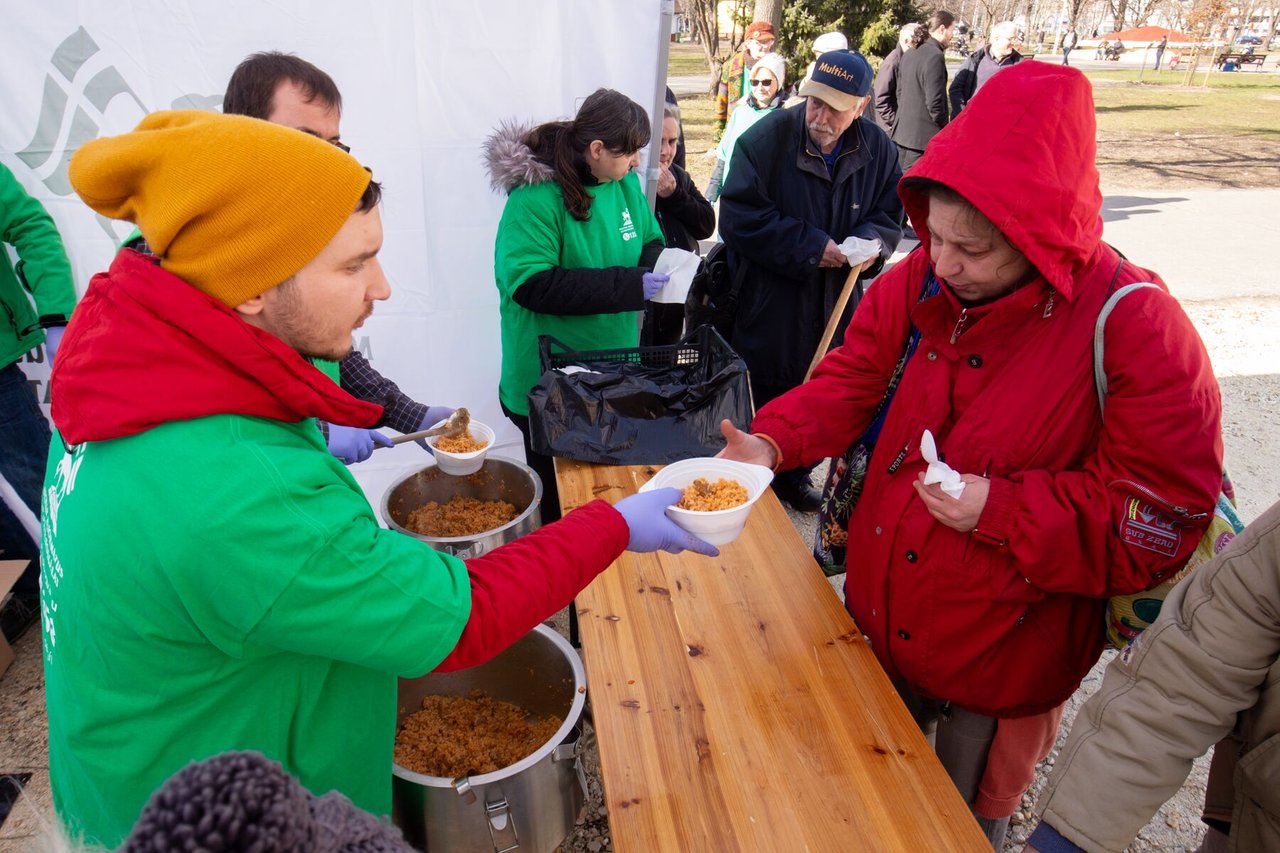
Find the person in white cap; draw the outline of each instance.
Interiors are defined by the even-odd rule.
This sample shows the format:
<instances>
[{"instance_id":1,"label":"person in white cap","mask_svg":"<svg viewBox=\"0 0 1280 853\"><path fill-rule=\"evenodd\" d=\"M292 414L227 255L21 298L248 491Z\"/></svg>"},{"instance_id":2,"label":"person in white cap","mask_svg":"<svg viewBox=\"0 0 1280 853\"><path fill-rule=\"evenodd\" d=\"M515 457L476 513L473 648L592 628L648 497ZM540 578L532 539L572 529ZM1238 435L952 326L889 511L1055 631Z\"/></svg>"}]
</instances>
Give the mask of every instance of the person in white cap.
<instances>
[{"instance_id":1,"label":"person in white cap","mask_svg":"<svg viewBox=\"0 0 1280 853\"><path fill-rule=\"evenodd\" d=\"M717 200L728 174L732 154L737 141L741 134L765 116L784 105L785 61L780 54L765 54L751 69L747 91L732 112L717 150L717 163L709 181L705 197L713 203Z\"/></svg>"},{"instance_id":2,"label":"person in white cap","mask_svg":"<svg viewBox=\"0 0 1280 853\"><path fill-rule=\"evenodd\" d=\"M814 61L809 64L804 75L805 81L811 76L816 61L822 54L832 51L849 49L847 37L842 32L835 31L822 34L816 38L813 45Z\"/></svg>"}]
</instances>

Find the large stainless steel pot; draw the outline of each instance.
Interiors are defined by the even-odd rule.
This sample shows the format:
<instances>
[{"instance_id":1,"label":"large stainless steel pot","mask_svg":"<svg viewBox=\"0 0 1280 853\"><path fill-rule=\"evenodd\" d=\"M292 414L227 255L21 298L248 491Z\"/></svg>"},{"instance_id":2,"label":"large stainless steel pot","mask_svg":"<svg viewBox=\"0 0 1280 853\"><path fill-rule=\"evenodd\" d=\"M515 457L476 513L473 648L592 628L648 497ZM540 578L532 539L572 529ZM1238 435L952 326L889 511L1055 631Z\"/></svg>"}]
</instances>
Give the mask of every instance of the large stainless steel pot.
<instances>
[{"instance_id":1,"label":"large stainless steel pot","mask_svg":"<svg viewBox=\"0 0 1280 853\"><path fill-rule=\"evenodd\" d=\"M540 527L540 503L544 486L537 474L525 464L508 458L488 456L477 473L463 476L448 475L433 465L403 477L389 487L382 499L382 516L388 527L431 544L436 549L464 558L479 556ZM408 530L404 525L412 511L432 500L442 504L457 496L470 497L482 500L503 500L512 503L519 510L516 518L504 525L472 536L456 537L430 537Z\"/></svg>"},{"instance_id":2,"label":"large stainless steel pot","mask_svg":"<svg viewBox=\"0 0 1280 853\"><path fill-rule=\"evenodd\" d=\"M420 708L427 694L466 696L477 690L496 700L511 702L540 717L559 715L564 721L553 737L527 758L498 771L453 779L419 774L394 765L392 819L413 846L426 851L529 851L550 853L567 837L586 799L586 781L580 758L580 720L585 703L585 672L579 657L566 640L542 624L489 662L471 669L399 680L397 729L403 717Z\"/></svg>"}]
</instances>

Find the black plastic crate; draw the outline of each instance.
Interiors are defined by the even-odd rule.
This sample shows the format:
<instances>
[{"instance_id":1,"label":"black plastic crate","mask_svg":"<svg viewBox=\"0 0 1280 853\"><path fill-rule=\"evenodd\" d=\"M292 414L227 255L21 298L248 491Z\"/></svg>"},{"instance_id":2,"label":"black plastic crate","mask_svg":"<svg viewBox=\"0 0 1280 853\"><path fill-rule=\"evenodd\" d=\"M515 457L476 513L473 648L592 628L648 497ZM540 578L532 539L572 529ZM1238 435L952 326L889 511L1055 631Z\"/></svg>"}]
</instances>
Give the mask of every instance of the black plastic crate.
<instances>
[{"instance_id":1,"label":"black plastic crate","mask_svg":"<svg viewBox=\"0 0 1280 853\"><path fill-rule=\"evenodd\" d=\"M589 351L572 351L554 337L540 336L539 344L542 371L574 365L590 368L622 363L639 364L649 367L700 366L697 378L702 379L712 376L739 358L722 336L711 326L705 324L675 344Z\"/></svg>"}]
</instances>

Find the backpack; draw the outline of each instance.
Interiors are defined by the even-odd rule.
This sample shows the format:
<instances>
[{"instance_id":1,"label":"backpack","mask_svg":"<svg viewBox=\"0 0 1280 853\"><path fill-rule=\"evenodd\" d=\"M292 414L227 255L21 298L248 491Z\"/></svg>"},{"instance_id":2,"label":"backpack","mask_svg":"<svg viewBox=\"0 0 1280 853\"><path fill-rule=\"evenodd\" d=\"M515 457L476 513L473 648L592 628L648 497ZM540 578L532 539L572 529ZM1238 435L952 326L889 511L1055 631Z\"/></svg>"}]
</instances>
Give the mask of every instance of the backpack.
<instances>
[{"instance_id":1,"label":"backpack","mask_svg":"<svg viewBox=\"0 0 1280 853\"><path fill-rule=\"evenodd\" d=\"M738 306L740 290L745 277L747 262L741 258L737 258L737 269L731 273L726 244L718 241L708 252L701 262L693 278L685 304L686 329L690 332L703 325L711 325L725 340L730 338Z\"/></svg>"},{"instance_id":2,"label":"backpack","mask_svg":"<svg viewBox=\"0 0 1280 853\"><path fill-rule=\"evenodd\" d=\"M1209 524L1188 561L1173 574L1151 589L1131 594L1112 596L1107 603L1105 621L1107 638L1115 648L1122 650L1157 618L1164 600L1176 584L1198 566L1214 558L1244 527L1235 510L1234 493L1229 477L1224 470L1222 490L1219 495ZM1095 386L1101 412L1104 407L1107 390L1107 379L1103 366L1105 321L1119 300L1132 291L1157 286L1151 283L1133 283L1118 289L1110 296L1100 313L1095 326L1093 349L1093 363Z\"/></svg>"}]
</instances>

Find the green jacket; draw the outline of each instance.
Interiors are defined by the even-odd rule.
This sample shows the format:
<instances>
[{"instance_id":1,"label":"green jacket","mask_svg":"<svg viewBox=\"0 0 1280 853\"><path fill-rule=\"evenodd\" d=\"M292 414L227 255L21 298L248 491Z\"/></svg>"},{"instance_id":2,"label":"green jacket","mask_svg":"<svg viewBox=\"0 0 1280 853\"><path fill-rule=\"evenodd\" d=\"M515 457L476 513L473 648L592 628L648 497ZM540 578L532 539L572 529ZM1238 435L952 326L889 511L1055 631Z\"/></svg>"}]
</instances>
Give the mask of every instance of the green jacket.
<instances>
[{"instance_id":1,"label":"green jacket","mask_svg":"<svg viewBox=\"0 0 1280 853\"><path fill-rule=\"evenodd\" d=\"M51 780L57 810L73 831L90 830L96 842L115 846L128 832L152 791L186 763L230 749L255 749L283 763L313 791L340 790L372 814L388 814L397 675L418 676L430 670L452 650L471 609L464 562L379 526L367 499L342 463L328 453L313 419L287 422L225 415L169 423L127 438L80 444L74 452L51 453L47 477L44 579L47 627L45 658ZM87 703L81 693L105 673L109 687Z\"/></svg>"},{"instance_id":2,"label":"green jacket","mask_svg":"<svg viewBox=\"0 0 1280 853\"><path fill-rule=\"evenodd\" d=\"M646 245L656 243L660 250L663 238L659 224L649 208L637 175L629 174L621 180L586 187L594 199L588 221L575 220L565 208L560 186L551 180L519 186L511 191L498 228L495 250L495 274L500 297L502 364L499 393L502 404L518 414L528 414L527 395L542 375L538 351L538 335L551 335L575 350L637 347L639 339L639 311L644 307L641 260ZM517 291L538 274L546 274L543 298L533 311Z\"/></svg>"},{"instance_id":3,"label":"green jacket","mask_svg":"<svg viewBox=\"0 0 1280 853\"><path fill-rule=\"evenodd\" d=\"M16 248L19 259L16 270L5 251L0 250L0 367L8 367L45 340L43 320L49 325L63 325L71 313L76 299L71 267L60 236L52 219L39 201L29 195L11 171L0 164L0 240ZM26 281L26 287L20 282L19 273Z\"/></svg>"},{"instance_id":4,"label":"green jacket","mask_svg":"<svg viewBox=\"0 0 1280 853\"><path fill-rule=\"evenodd\" d=\"M367 498L345 466L327 451L315 420L369 427L382 413L381 407L354 399L275 336L245 323L234 310L192 288L137 252L119 252L108 272L94 277L62 342L52 393L55 434L43 495L41 582L50 773L55 809L73 833L113 847L127 834L153 790L188 763L230 750L256 750L277 761L317 795L336 789L375 815L389 812L397 677L480 664L557 611L619 555L630 538L625 518L598 500L545 527L467 563L379 525Z\"/></svg>"}]
</instances>

